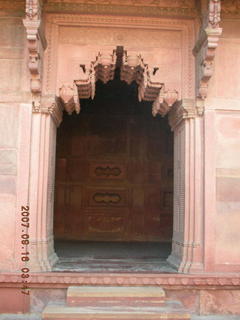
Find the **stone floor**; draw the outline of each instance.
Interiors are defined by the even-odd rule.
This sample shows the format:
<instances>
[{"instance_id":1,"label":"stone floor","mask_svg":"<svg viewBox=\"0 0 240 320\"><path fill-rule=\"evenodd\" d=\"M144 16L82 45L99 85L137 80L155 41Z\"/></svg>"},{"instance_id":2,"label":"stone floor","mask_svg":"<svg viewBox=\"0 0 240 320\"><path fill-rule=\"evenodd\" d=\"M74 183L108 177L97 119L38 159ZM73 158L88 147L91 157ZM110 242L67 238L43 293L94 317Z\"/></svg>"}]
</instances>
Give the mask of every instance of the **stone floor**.
<instances>
[{"instance_id":1,"label":"stone floor","mask_svg":"<svg viewBox=\"0 0 240 320\"><path fill-rule=\"evenodd\" d=\"M0 314L0 320L41 320L41 314L26 314L22 315L18 314ZM216 315L200 316L192 315L191 320L240 320L240 315L233 316L227 315Z\"/></svg>"},{"instance_id":2,"label":"stone floor","mask_svg":"<svg viewBox=\"0 0 240 320\"><path fill-rule=\"evenodd\" d=\"M173 273L177 272L167 262L166 260L171 250L171 245L167 243L137 243L131 242L127 243L99 242L88 242L66 241L55 241L55 249L59 257L59 261L55 266L53 271L92 272L150 272Z\"/></svg>"}]
</instances>

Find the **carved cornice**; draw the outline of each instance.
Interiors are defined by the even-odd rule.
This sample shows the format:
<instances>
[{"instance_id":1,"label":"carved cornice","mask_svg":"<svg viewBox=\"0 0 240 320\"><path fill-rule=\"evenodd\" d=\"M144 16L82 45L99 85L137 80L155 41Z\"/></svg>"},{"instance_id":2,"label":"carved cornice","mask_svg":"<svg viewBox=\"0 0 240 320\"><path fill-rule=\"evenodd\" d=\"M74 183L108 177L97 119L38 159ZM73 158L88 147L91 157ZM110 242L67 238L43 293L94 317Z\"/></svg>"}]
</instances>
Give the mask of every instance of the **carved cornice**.
<instances>
[{"instance_id":1,"label":"carved cornice","mask_svg":"<svg viewBox=\"0 0 240 320\"><path fill-rule=\"evenodd\" d=\"M210 288L217 287L222 290L225 286L234 288L235 289L240 287L240 279L238 273L227 275L211 275L207 274L203 275L191 275L169 274L127 274L97 273L93 274L87 273L65 273L58 272L50 273L44 272L46 273L31 273L29 283L31 288L36 287L43 286L56 285L59 287L66 287L70 285L94 285L123 286L136 285L147 286L152 285L156 286L173 287L178 286L182 288L192 286L197 289L201 289L205 287ZM22 279L19 274L8 273L0 275L0 286L6 286L6 283L20 285L21 287Z\"/></svg>"},{"instance_id":2,"label":"carved cornice","mask_svg":"<svg viewBox=\"0 0 240 320\"><path fill-rule=\"evenodd\" d=\"M207 97L209 81L212 76L214 72L214 63L215 53L218 46L219 39L222 33L222 28L219 27L220 20L221 4L221 0L209 0L209 10L206 21L204 19L203 25L200 31L198 39L193 50L193 54L194 54L196 58L197 68L197 85L196 83L197 91L197 97L204 100ZM207 23L207 27L203 26Z\"/></svg>"},{"instance_id":3,"label":"carved cornice","mask_svg":"<svg viewBox=\"0 0 240 320\"><path fill-rule=\"evenodd\" d=\"M43 96L41 100L41 103L37 105L33 104L32 111L34 113L39 113L51 115L52 118L56 125L57 126L59 126L60 125L62 121L63 109L61 102L58 97L54 97L50 95L48 96Z\"/></svg>"},{"instance_id":4,"label":"carved cornice","mask_svg":"<svg viewBox=\"0 0 240 320\"><path fill-rule=\"evenodd\" d=\"M195 99L183 99L175 104L169 113L169 123L171 127L172 131L173 130L185 119L190 119L202 115L202 109L199 108Z\"/></svg>"},{"instance_id":5,"label":"carved cornice","mask_svg":"<svg viewBox=\"0 0 240 320\"><path fill-rule=\"evenodd\" d=\"M63 84L59 89L59 98L65 110L71 115L75 110L78 114L80 111L80 99L94 99L96 85L96 81L100 80L105 84L109 81L114 79L114 74L117 66L120 68L120 79L130 85L133 81L137 83L138 87L138 97L139 101L149 101L153 102L152 112L154 117L158 114L165 116L178 99L179 95L177 90L166 89L164 84L161 80L161 75L158 71L159 68L155 66L149 66L143 57L141 53L132 52L118 47L112 52L104 52L104 54L100 51L96 56L96 60L82 65L80 60L78 63L79 66L78 79L74 79L72 83L68 84Z\"/></svg>"},{"instance_id":6,"label":"carved cornice","mask_svg":"<svg viewBox=\"0 0 240 320\"><path fill-rule=\"evenodd\" d=\"M194 0L121 0L77 0L76 1L66 0L60 1L58 0L47 1L44 7L44 12L51 13L73 13L90 14L101 14L141 16L173 16L196 17L197 13Z\"/></svg>"}]
</instances>

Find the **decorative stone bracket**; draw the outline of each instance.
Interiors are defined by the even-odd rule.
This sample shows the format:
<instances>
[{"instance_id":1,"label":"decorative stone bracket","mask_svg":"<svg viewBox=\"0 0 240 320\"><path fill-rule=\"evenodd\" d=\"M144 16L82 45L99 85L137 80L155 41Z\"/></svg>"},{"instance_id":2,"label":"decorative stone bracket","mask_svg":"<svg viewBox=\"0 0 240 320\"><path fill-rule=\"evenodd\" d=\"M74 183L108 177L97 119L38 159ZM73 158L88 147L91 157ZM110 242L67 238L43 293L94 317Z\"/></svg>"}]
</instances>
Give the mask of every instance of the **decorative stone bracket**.
<instances>
[{"instance_id":1,"label":"decorative stone bracket","mask_svg":"<svg viewBox=\"0 0 240 320\"><path fill-rule=\"evenodd\" d=\"M114 79L114 74L117 67L120 67L120 79L130 85L134 80L138 85L138 97L139 101L153 101L153 107L152 112L155 117L158 113L164 117L174 104L179 99L178 90L169 90L160 78L159 68L149 66L144 60L141 54L124 51L121 55L116 49L112 53L106 52L99 52L95 61L90 63L88 66L79 64L79 79L75 79L72 84L63 84L59 90L59 96L65 110L71 115L75 110L78 114L80 111L80 99L94 98L96 87L96 81L100 80L104 83Z\"/></svg>"},{"instance_id":2,"label":"decorative stone bracket","mask_svg":"<svg viewBox=\"0 0 240 320\"><path fill-rule=\"evenodd\" d=\"M153 116L155 116L158 114L165 116L170 110L177 101L179 101L179 95L177 91L175 90L166 90L163 85L162 91L161 89L160 93L157 98L154 102L153 104L152 111Z\"/></svg>"},{"instance_id":3,"label":"decorative stone bracket","mask_svg":"<svg viewBox=\"0 0 240 320\"><path fill-rule=\"evenodd\" d=\"M197 68L197 97L203 100L207 97L209 81L212 76L214 72L214 61L216 50L218 46L219 39L222 33L222 28L218 27L221 20L220 16L221 8L221 0L209 0L209 11L207 17L207 22L204 22L202 27L200 31L199 37L193 50L193 54L194 54L196 58ZM203 26L206 25L206 27Z\"/></svg>"},{"instance_id":4,"label":"decorative stone bracket","mask_svg":"<svg viewBox=\"0 0 240 320\"><path fill-rule=\"evenodd\" d=\"M46 41L44 36L41 30L41 10L42 4L41 0L26 0L26 15L23 23L26 29L27 37L27 44L29 56L28 59L28 67L30 74L30 89L32 93L33 97L33 104L39 105L40 101L41 89L41 68L42 70L41 61L42 51L46 48Z\"/></svg>"}]
</instances>

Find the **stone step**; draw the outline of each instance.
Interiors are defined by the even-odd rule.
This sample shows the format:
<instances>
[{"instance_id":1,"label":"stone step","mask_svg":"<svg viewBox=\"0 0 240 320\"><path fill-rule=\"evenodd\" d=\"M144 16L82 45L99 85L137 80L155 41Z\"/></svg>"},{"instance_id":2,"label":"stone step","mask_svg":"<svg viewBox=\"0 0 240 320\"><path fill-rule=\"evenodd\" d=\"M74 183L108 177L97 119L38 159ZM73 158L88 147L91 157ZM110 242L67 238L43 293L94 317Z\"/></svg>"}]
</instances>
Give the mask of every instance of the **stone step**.
<instances>
[{"instance_id":1,"label":"stone step","mask_svg":"<svg viewBox=\"0 0 240 320\"><path fill-rule=\"evenodd\" d=\"M155 306L155 305L159 306L165 304L165 294L164 290L160 287L99 287L83 286L79 287L73 286L68 288L67 295L67 305L70 306L135 306Z\"/></svg>"},{"instance_id":2,"label":"stone step","mask_svg":"<svg viewBox=\"0 0 240 320\"><path fill-rule=\"evenodd\" d=\"M45 320L107 320L176 320L189 320L191 319L190 315L181 308L178 303L169 302L163 307L122 307L73 307L57 305L50 305L45 308L42 314L42 319Z\"/></svg>"}]
</instances>

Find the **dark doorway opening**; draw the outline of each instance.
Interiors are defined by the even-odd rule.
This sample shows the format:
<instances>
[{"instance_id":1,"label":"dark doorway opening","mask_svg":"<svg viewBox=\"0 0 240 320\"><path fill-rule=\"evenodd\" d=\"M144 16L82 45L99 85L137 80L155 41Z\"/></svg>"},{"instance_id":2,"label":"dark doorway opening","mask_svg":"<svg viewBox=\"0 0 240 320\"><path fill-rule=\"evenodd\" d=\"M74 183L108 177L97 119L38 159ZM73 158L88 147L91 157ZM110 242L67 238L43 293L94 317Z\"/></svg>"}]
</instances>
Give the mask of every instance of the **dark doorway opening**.
<instances>
[{"instance_id":1,"label":"dark doorway opening","mask_svg":"<svg viewBox=\"0 0 240 320\"><path fill-rule=\"evenodd\" d=\"M81 114L65 115L63 122L58 130L57 138L54 228L55 248L61 262L55 267L74 271L85 266L88 271L119 271L119 265L123 271L150 270L172 272L170 268L165 261L171 250L171 244L173 223L173 135L168 125L167 119L159 117L153 118L151 111L151 102L139 102L137 98L137 84L133 82L130 86L119 80L118 70L114 80L105 84L96 82L96 95L94 99L81 100ZM117 261L113 267L113 260Z\"/></svg>"}]
</instances>

